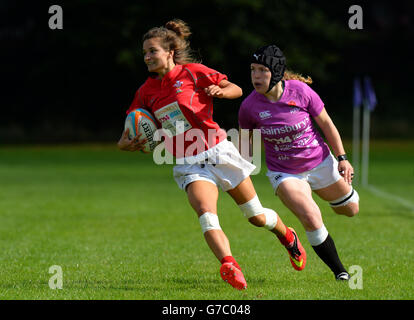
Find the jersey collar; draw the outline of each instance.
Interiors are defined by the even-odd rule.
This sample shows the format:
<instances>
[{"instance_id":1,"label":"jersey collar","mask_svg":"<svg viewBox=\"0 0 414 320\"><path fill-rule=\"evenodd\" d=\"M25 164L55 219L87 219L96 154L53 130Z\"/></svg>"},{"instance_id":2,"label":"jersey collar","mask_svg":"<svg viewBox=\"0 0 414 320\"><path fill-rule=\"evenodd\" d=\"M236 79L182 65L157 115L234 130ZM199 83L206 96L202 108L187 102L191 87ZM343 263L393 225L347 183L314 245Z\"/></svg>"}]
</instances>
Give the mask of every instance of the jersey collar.
<instances>
[{"instance_id":1,"label":"jersey collar","mask_svg":"<svg viewBox=\"0 0 414 320\"><path fill-rule=\"evenodd\" d=\"M182 71L183 67L182 65L176 64L174 68L165 74L162 80L162 83L169 83L174 80L181 71Z\"/></svg>"},{"instance_id":2,"label":"jersey collar","mask_svg":"<svg viewBox=\"0 0 414 320\"><path fill-rule=\"evenodd\" d=\"M282 80L282 90L283 90L281 95L278 101L270 101L265 95L261 94L256 91L255 91L258 96L259 94L260 99L262 99L262 100L272 104L276 104L279 103L284 102L285 98L286 86L289 84L286 81Z\"/></svg>"}]
</instances>

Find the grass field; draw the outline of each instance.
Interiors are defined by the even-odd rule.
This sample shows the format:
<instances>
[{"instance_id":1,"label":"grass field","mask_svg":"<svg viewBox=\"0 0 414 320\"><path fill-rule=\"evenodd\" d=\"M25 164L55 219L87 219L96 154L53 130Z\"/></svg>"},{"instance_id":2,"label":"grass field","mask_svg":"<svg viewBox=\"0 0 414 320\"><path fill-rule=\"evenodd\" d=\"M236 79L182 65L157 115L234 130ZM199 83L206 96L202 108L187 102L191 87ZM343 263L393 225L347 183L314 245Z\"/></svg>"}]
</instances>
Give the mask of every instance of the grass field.
<instances>
[{"instance_id":1,"label":"grass field","mask_svg":"<svg viewBox=\"0 0 414 320\"><path fill-rule=\"evenodd\" d=\"M384 198L367 189L359 188L361 214L351 218L335 215L328 205L316 199L323 212L325 224L335 241L341 258L346 266L357 265L363 269L363 288L359 290L335 281L330 271L316 256L306 239L305 233L298 220L274 197L264 169L253 180L263 205L276 209L286 224L296 228L308 253L308 264L303 272L294 271L290 265L286 251L270 233L252 226L247 222L227 194L221 192L218 206L222 226L229 238L234 255L243 268L248 284L247 290L240 292L225 284L218 274L219 264L205 243L196 217L186 200L185 193L178 189L172 177L172 166L155 166L151 156L118 151L112 146L0 147L0 299L242 299L414 299L414 274L411 269L414 258L414 142L372 142L369 181L375 187L398 198ZM49 289L49 267L59 265L63 272L63 289Z\"/></svg>"}]
</instances>

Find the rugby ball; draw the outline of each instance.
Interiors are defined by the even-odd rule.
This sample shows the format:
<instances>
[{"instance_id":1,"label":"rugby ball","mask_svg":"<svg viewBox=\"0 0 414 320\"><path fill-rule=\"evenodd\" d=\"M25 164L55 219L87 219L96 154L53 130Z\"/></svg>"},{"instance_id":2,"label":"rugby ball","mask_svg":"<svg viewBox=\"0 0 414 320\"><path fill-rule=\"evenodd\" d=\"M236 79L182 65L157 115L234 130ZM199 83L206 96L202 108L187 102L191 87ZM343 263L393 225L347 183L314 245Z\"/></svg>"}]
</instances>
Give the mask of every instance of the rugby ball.
<instances>
[{"instance_id":1,"label":"rugby ball","mask_svg":"<svg viewBox=\"0 0 414 320\"><path fill-rule=\"evenodd\" d=\"M147 141L144 145L143 152L148 153L152 152L159 143L159 141L153 141L155 131L158 129L156 120L154 116L148 111L144 109L140 108L132 111L126 117L124 129L129 128L129 138L132 139L136 137L138 133L142 133L141 139L147 139Z\"/></svg>"}]
</instances>

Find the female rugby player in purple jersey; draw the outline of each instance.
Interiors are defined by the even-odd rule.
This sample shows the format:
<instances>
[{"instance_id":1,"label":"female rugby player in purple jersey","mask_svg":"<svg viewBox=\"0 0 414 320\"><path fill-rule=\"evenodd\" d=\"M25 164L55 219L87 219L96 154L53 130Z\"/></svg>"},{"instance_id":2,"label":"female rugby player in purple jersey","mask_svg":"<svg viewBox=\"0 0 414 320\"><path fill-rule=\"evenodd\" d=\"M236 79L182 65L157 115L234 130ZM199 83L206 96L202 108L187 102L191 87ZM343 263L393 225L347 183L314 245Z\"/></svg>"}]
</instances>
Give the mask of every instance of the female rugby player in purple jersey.
<instances>
[{"instance_id":1,"label":"female rugby player in purple jersey","mask_svg":"<svg viewBox=\"0 0 414 320\"><path fill-rule=\"evenodd\" d=\"M241 128L250 129L260 129L265 149L266 162L268 169L267 175L273 187L275 194L298 218L304 227L309 241L314 250L333 272L337 280L349 280L349 275L339 259L334 242L323 223L321 212L312 197L312 191L329 203L336 213L352 217L359 212L359 196L352 186L353 168L347 159L340 135L328 114L318 94L308 86L312 80L286 70L286 60L281 50L275 44L259 48L253 55L251 62L251 79L254 89L248 97L243 101L239 111L239 123ZM313 118L322 131L333 152L332 153L310 119Z\"/></svg>"}]
</instances>

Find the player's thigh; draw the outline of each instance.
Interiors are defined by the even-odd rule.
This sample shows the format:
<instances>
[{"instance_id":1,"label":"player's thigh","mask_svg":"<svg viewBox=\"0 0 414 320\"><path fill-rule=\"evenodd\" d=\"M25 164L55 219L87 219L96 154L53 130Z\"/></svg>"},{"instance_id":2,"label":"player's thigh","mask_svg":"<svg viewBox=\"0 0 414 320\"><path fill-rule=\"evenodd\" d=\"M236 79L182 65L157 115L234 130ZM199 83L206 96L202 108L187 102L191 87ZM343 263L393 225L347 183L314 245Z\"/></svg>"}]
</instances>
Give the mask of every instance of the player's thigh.
<instances>
[{"instance_id":1,"label":"player's thigh","mask_svg":"<svg viewBox=\"0 0 414 320\"><path fill-rule=\"evenodd\" d=\"M344 179L340 179L335 183L332 184L327 187L321 189L313 190L319 197L326 201L330 202L342 197L350 192L352 187L347 183L346 183Z\"/></svg>"},{"instance_id":2,"label":"player's thigh","mask_svg":"<svg viewBox=\"0 0 414 320\"><path fill-rule=\"evenodd\" d=\"M216 185L210 182L202 180L198 180L200 181L195 181L189 184L186 189L189 202L192 207L200 217L204 212L209 212L217 214L218 189Z\"/></svg>"},{"instance_id":3,"label":"player's thigh","mask_svg":"<svg viewBox=\"0 0 414 320\"><path fill-rule=\"evenodd\" d=\"M331 202L343 199L346 196L352 191L352 187L342 179L333 184L327 187L322 189L314 190L315 193L324 200ZM359 201L348 201L345 205L337 206L332 206L332 208L336 213L349 216L351 217L355 215L359 212Z\"/></svg>"},{"instance_id":4,"label":"player's thigh","mask_svg":"<svg viewBox=\"0 0 414 320\"><path fill-rule=\"evenodd\" d=\"M256 196L256 192L253 184L251 180L250 176L245 179L236 187L232 189L227 191L228 193L234 200L238 205L244 204L252 199Z\"/></svg>"},{"instance_id":5,"label":"player's thigh","mask_svg":"<svg viewBox=\"0 0 414 320\"><path fill-rule=\"evenodd\" d=\"M312 197L312 190L307 182L296 178L291 178L283 181L278 187L276 191L277 195L288 209L295 214L304 226L307 231L314 230L322 226L322 216L319 208Z\"/></svg>"}]
</instances>

